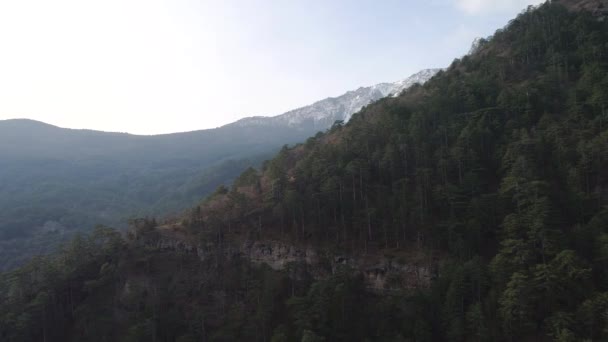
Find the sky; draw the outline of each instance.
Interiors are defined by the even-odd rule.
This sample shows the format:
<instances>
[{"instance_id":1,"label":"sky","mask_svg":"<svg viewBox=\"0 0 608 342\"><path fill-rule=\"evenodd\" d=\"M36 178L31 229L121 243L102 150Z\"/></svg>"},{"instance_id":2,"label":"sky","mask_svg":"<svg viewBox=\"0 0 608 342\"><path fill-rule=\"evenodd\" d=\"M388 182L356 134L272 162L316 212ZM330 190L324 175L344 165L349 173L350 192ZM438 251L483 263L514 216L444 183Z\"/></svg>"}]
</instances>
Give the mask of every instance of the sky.
<instances>
[{"instance_id":1,"label":"sky","mask_svg":"<svg viewBox=\"0 0 608 342\"><path fill-rule=\"evenodd\" d=\"M538 4L541 0L189 0L20 0L16 1L0 1L0 119L28 118L67 128L82 128L138 134L155 134L196 130L217 127L248 116L273 116L359 87L402 79L422 69L448 66L452 60L465 54L476 37L488 37L529 5Z\"/></svg>"}]
</instances>

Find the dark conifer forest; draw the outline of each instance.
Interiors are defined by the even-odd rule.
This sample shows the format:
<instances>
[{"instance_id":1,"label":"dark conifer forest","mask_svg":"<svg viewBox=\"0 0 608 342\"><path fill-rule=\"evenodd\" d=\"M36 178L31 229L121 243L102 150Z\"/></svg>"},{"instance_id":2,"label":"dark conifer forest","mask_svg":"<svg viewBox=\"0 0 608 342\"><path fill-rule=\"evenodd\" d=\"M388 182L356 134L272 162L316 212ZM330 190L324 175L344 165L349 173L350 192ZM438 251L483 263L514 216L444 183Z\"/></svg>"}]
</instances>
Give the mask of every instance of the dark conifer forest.
<instances>
[{"instance_id":1,"label":"dark conifer forest","mask_svg":"<svg viewBox=\"0 0 608 342\"><path fill-rule=\"evenodd\" d=\"M222 186L178 219L148 218L133 220L127 234L100 225L91 235L77 237L55 255L37 258L16 271L0 274L0 341L309 341L608 341L608 15L602 1L563 0L528 8L424 85L414 87L399 96L379 100L357 113L347 124L340 123L298 145L284 148L260 169L248 169L229 186Z\"/></svg>"}]
</instances>

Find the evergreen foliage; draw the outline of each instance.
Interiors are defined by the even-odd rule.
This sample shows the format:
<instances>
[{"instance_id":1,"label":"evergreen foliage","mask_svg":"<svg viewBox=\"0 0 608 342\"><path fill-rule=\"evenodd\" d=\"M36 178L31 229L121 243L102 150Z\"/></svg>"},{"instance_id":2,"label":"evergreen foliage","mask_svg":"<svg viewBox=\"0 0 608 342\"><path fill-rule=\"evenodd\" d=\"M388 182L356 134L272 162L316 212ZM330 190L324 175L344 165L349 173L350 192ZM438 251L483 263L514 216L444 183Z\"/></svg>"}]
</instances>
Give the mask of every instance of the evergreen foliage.
<instances>
[{"instance_id":1,"label":"evergreen foliage","mask_svg":"<svg viewBox=\"0 0 608 342\"><path fill-rule=\"evenodd\" d=\"M176 251L145 250L135 238L126 248L123 243L99 243L96 237L75 239L56 260L39 259L0 280L0 338L14 341L64 338L81 341L125 340L191 341L509 341L518 340L559 341L608 340L608 80L608 20L600 20L586 12L572 13L558 3L546 3L537 9L529 8L490 38L479 41L472 54L455 61L446 72L396 98L383 99L363 109L346 125L335 125L329 131L292 148L285 147L258 172L248 169L230 189L222 188L186 216L183 226L205 246L218 250L213 260L200 261ZM370 293L359 275L345 269L318 280L253 265L238 258L224 258L224 244L233 236L244 233L252 237L270 236L327 247L337 252L363 256L367 252L411 249L431 251L440 262L439 275L429 287L388 294Z\"/></svg>"}]
</instances>

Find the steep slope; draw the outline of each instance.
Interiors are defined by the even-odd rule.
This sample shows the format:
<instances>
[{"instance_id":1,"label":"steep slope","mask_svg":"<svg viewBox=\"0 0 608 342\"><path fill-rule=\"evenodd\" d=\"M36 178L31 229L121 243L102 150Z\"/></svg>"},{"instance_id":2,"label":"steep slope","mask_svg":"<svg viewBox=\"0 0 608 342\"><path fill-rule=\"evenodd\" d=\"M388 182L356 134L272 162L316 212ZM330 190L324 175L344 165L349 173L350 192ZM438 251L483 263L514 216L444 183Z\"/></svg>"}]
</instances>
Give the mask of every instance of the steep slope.
<instances>
[{"instance_id":1,"label":"steep slope","mask_svg":"<svg viewBox=\"0 0 608 342\"><path fill-rule=\"evenodd\" d=\"M3 209L0 215L0 270L9 268L26 260L33 254L45 253L75 231L88 231L99 223L123 228L129 218L150 215L161 216L190 207L221 184L229 182L247 167L259 165L260 161L276 152L281 145L300 142L322 130L329 128L337 118L342 119L369 102L417 82L425 82L434 72L428 71L394 84L383 84L381 92L363 88L355 92L361 95L359 100L347 94L330 101L337 107L329 111L323 101L303 109L307 115L315 118L314 124L301 120L296 122L290 113L277 117L264 118L261 125L250 119L214 129L156 136L138 136L129 134L67 129L29 120L0 120L0 205Z\"/></svg>"},{"instance_id":2,"label":"steep slope","mask_svg":"<svg viewBox=\"0 0 608 342\"><path fill-rule=\"evenodd\" d=\"M608 245L608 126L608 22L590 12L570 12L556 1L527 10L490 38L480 41L473 54L460 59L424 85L365 107L344 126L339 125L299 146L284 148L259 171L248 169L229 188L221 188L181 218L159 223L143 219L136 222L126 243L110 230L101 230L88 239L76 239L58 258L38 260L0 280L0 337L16 340L48 340L285 341L552 341L608 340ZM411 265L418 257L439 269L429 280L407 288L391 265ZM370 270L377 279L387 275L380 287L387 292L369 291L368 272L350 259L386 260Z\"/></svg>"}]
</instances>

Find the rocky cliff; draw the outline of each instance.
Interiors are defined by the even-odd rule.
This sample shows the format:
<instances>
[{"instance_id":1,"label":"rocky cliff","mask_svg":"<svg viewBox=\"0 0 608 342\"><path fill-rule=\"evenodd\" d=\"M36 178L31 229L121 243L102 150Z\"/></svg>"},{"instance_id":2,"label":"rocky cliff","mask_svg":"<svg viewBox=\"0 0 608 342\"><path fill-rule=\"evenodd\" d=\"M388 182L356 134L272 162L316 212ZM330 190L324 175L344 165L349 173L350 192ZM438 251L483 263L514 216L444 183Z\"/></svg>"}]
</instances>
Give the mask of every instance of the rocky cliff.
<instances>
[{"instance_id":1,"label":"rocky cliff","mask_svg":"<svg viewBox=\"0 0 608 342\"><path fill-rule=\"evenodd\" d=\"M322 279L333 274L343 267L354 271L362 276L368 289L380 293L386 293L406 289L428 288L431 282L437 275L438 264L436 258L414 251L407 253L402 251L395 255L386 254L375 251L358 255L354 255L347 253L337 253L326 248L290 241L266 238L256 239L237 237L225 242L220 246L213 243L203 244L193 241L181 230L164 228L157 231L154 237L147 236L139 238L139 242L142 246L160 251L172 251L195 255L202 261L216 258L218 252L224 258L230 259L237 258L243 258L255 264L268 266L273 270L284 271L295 277L309 276L316 280Z\"/></svg>"}]
</instances>

